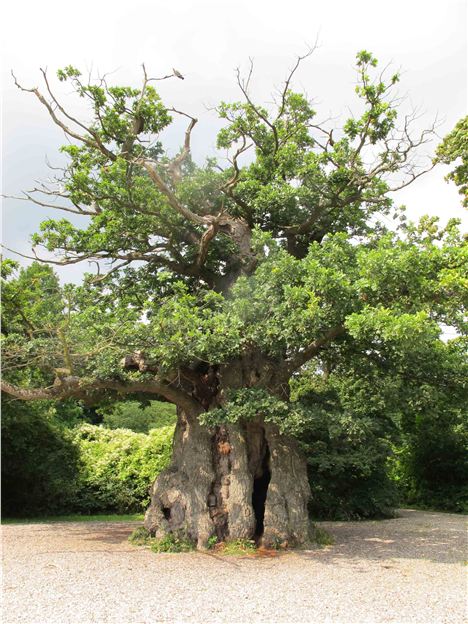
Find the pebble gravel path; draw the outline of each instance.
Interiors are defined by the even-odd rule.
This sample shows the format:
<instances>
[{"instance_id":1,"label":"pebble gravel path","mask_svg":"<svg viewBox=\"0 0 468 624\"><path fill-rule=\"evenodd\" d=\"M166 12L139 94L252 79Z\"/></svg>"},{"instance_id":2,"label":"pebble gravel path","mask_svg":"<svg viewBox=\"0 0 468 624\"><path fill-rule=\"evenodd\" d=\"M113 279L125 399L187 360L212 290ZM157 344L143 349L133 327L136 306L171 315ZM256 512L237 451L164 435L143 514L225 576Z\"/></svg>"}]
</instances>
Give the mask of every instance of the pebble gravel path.
<instances>
[{"instance_id":1,"label":"pebble gravel path","mask_svg":"<svg viewBox=\"0 0 468 624\"><path fill-rule=\"evenodd\" d=\"M461 624L467 617L467 547L466 518L458 515L402 510L398 519L363 522L325 522L320 524L334 536L334 545L309 551L291 552L272 557L223 557L203 553L155 554L146 549L131 546L126 539L138 523L65 523L6 525L2 526L3 566L3 624L63 624L72 623L153 624L161 622L214 623L360 623L407 622Z\"/></svg>"}]
</instances>

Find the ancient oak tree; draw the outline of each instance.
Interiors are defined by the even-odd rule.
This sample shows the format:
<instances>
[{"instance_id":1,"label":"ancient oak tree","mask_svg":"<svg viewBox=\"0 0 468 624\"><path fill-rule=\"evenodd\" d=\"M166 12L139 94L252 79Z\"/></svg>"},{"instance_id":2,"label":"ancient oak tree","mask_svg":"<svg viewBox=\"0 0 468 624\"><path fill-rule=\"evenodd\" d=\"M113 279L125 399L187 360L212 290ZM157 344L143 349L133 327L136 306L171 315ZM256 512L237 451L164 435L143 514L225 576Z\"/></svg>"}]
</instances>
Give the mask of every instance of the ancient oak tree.
<instances>
[{"instance_id":1,"label":"ancient oak tree","mask_svg":"<svg viewBox=\"0 0 468 624\"><path fill-rule=\"evenodd\" d=\"M37 98L67 137L65 167L53 171L53 180L24 193L23 200L62 212L63 218L45 220L32 239L32 258L60 265L94 261L97 272L85 276L82 287L65 286L52 303L60 309L47 326L34 327L15 317L25 331L7 327L4 337L4 391L23 400L76 398L88 402L131 395L165 400L177 405L178 415L171 466L156 479L144 525L154 534L183 533L202 548L214 534L219 540L262 537L266 544L302 544L308 541L308 504L310 489L299 433L311 407L291 398L291 384L305 372L323 383L345 362L348 369L355 358L371 358L383 366L400 353L419 354L440 335L439 321L455 326L461 322L454 302L458 301L462 243L452 222L441 232L432 220L388 232L375 216L394 211L389 193L408 184L424 172L416 149L428 140L431 131L413 134L411 116L398 117L393 91L399 76L379 73L376 60L367 52L359 53L356 68L360 113L338 127L319 122L308 98L292 89L293 78L305 57L299 58L269 107L256 103L251 94L252 70L245 79L238 73L241 102L219 104L217 112L224 123L217 145L228 157L198 165L191 159L191 142L196 138L197 118L163 104L145 67L139 88L112 86L105 77L89 82L71 65L58 72L58 79L69 83L90 109L88 120L81 120L62 105L47 73L43 72L44 88L17 87ZM176 116L187 120L181 150L174 156L167 152L160 136ZM25 301L21 293L7 290L11 306Z\"/></svg>"}]
</instances>

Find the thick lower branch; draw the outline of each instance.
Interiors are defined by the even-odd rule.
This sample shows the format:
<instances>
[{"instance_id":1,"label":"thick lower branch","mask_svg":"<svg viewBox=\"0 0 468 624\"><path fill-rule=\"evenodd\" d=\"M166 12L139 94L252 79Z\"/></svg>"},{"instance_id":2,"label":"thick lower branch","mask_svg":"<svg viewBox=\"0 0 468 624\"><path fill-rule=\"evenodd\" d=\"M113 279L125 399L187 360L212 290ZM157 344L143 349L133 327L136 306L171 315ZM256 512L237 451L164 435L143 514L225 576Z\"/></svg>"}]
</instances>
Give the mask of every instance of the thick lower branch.
<instances>
[{"instance_id":1,"label":"thick lower branch","mask_svg":"<svg viewBox=\"0 0 468 624\"><path fill-rule=\"evenodd\" d=\"M86 382L76 376L69 376L57 381L53 386L42 388L26 388L14 385L4 380L1 381L1 391L22 400L63 400L69 398L86 399L103 391L110 390L122 395L140 393L146 393L162 397L184 409L199 409L199 403L183 392L156 380L126 383L113 380L101 380Z\"/></svg>"}]
</instances>

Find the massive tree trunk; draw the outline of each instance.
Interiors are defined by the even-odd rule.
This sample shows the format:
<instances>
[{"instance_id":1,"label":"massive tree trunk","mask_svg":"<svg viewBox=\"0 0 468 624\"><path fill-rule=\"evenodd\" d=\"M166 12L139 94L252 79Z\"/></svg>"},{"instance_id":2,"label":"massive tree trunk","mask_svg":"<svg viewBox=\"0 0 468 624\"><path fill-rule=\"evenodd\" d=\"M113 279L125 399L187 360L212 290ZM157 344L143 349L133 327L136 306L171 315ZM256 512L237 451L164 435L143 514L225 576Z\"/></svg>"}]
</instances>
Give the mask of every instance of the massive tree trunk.
<instances>
[{"instance_id":1,"label":"massive tree trunk","mask_svg":"<svg viewBox=\"0 0 468 624\"><path fill-rule=\"evenodd\" d=\"M308 541L308 523L307 504L310 492L306 471L306 464L294 440L281 435L275 426L260 420L243 424L222 425L210 430L199 423L196 413L179 411L174 440L172 465L158 476L151 490L151 503L145 518L145 527L158 538L168 533L183 534L195 542L199 548L205 547L209 538L214 535L221 541L237 539L253 539L266 545L302 545Z\"/></svg>"}]
</instances>

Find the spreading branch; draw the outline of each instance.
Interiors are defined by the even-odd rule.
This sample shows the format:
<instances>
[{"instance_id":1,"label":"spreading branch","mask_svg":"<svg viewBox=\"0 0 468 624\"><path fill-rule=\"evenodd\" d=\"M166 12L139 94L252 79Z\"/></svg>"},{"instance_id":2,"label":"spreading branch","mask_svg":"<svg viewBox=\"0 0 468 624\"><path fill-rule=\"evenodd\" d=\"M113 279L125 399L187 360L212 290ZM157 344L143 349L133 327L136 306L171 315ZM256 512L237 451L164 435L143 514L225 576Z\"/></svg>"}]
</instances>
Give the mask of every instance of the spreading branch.
<instances>
[{"instance_id":1,"label":"spreading branch","mask_svg":"<svg viewBox=\"0 0 468 624\"><path fill-rule=\"evenodd\" d=\"M168 171L175 183L179 182L182 176L181 170L183 162L189 157L191 148L190 144L191 140L191 133L198 120L188 114L172 108L171 111L189 118L190 122L185 133L184 144L181 151L171 162L168 167Z\"/></svg>"},{"instance_id":2,"label":"spreading branch","mask_svg":"<svg viewBox=\"0 0 468 624\"><path fill-rule=\"evenodd\" d=\"M343 325L338 325L328 330L323 336L313 341L302 350L290 359L285 362L284 370L288 379L293 373L318 354L321 350L327 346L336 338L344 334L346 330Z\"/></svg>"},{"instance_id":3,"label":"spreading branch","mask_svg":"<svg viewBox=\"0 0 468 624\"><path fill-rule=\"evenodd\" d=\"M1 381L1 391L21 400L63 400L69 398L85 399L106 391L112 391L122 395L144 393L160 396L184 409L191 410L200 408L198 402L178 389L156 380L126 383L113 380L98 380L90 382L86 382L75 376L70 376L64 378L52 386L41 388L25 388L14 385L4 380Z\"/></svg>"}]
</instances>

